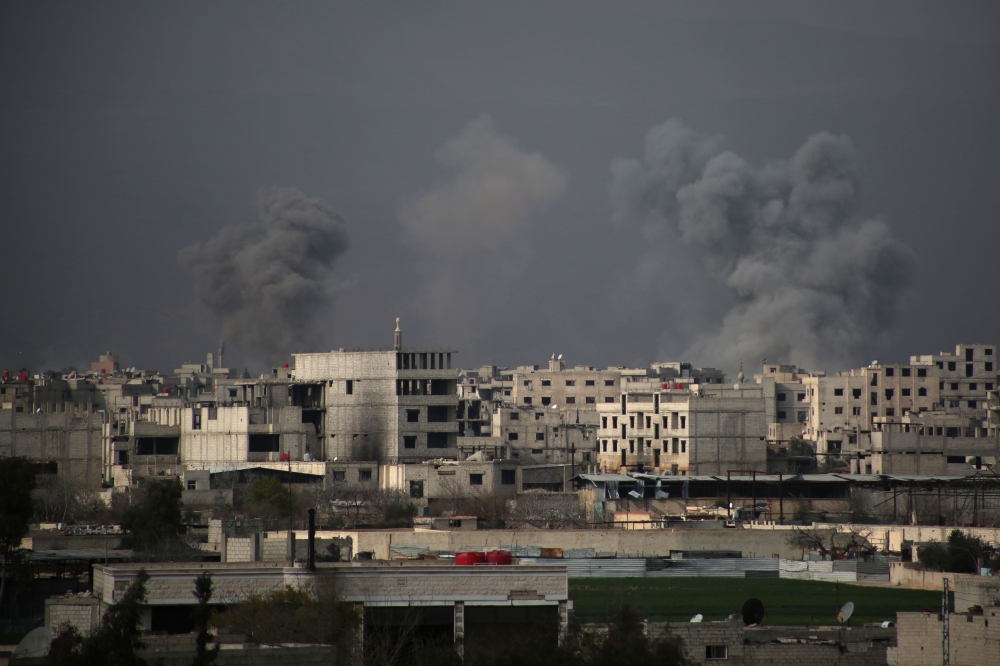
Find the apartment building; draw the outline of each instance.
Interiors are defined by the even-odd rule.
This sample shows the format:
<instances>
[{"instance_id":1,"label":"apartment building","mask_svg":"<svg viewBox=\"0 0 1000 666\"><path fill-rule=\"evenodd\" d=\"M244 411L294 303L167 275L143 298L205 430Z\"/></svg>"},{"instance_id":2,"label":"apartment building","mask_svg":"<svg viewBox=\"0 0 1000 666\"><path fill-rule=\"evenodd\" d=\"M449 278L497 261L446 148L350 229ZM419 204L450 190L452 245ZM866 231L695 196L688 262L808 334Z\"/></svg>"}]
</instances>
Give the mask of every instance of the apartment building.
<instances>
[{"instance_id":1,"label":"apartment building","mask_svg":"<svg viewBox=\"0 0 1000 666\"><path fill-rule=\"evenodd\" d=\"M767 418L765 406L771 386L735 384L731 386L699 385L679 389L662 386L653 390L623 390L618 405L601 405L598 410L600 421L597 434L599 443L598 464L602 470L651 470L686 475L725 474L728 470L766 471L766 434Z\"/></svg>"},{"instance_id":2,"label":"apartment building","mask_svg":"<svg viewBox=\"0 0 1000 666\"><path fill-rule=\"evenodd\" d=\"M505 443L512 458L525 465L548 464L587 464L595 460L598 423L598 413L592 409L556 409L554 405L549 407L521 406L498 406L493 419L493 437Z\"/></svg>"},{"instance_id":3,"label":"apartment building","mask_svg":"<svg viewBox=\"0 0 1000 666\"><path fill-rule=\"evenodd\" d=\"M433 458L457 458L459 394L457 390L458 372L452 365L454 350L403 350L397 319L396 343L394 351L336 351L317 353L295 354L294 381L300 391L313 391L322 406L323 451L326 458L391 462L416 462Z\"/></svg>"},{"instance_id":4,"label":"apartment building","mask_svg":"<svg viewBox=\"0 0 1000 666\"><path fill-rule=\"evenodd\" d=\"M549 361L547 369L542 369L538 366L520 366L512 372L512 394L508 401L520 407L565 407L571 409L596 409L596 405L617 402L621 373L619 369L600 370L592 367L580 366L567 369L561 355L554 355Z\"/></svg>"}]
</instances>

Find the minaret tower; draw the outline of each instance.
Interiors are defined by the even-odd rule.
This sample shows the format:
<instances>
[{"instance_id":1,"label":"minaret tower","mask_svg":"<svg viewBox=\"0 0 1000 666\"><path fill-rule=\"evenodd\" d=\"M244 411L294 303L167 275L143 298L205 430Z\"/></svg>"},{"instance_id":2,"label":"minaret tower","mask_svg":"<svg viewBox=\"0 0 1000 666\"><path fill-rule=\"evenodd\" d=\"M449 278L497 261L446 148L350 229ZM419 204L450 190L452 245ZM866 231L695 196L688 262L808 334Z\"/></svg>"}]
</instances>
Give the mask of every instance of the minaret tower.
<instances>
[{"instance_id":1,"label":"minaret tower","mask_svg":"<svg viewBox=\"0 0 1000 666\"><path fill-rule=\"evenodd\" d=\"M394 334L394 348L396 352L400 351L402 347L402 332L400 326L400 319L398 316L396 319L396 326Z\"/></svg>"}]
</instances>

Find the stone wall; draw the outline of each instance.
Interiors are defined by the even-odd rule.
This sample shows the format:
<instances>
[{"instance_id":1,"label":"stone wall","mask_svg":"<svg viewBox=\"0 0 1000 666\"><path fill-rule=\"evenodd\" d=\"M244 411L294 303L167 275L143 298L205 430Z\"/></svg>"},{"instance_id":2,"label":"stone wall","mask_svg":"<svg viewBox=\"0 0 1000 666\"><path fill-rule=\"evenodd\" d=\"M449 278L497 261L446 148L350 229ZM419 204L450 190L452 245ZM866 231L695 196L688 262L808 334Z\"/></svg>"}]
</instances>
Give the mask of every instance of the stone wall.
<instances>
[{"instance_id":1,"label":"stone wall","mask_svg":"<svg viewBox=\"0 0 1000 666\"><path fill-rule=\"evenodd\" d=\"M45 600L45 625L56 635L64 624L73 626L86 636L96 627L100 619L99 599L93 597L72 595L64 597L54 597Z\"/></svg>"},{"instance_id":2,"label":"stone wall","mask_svg":"<svg viewBox=\"0 0 1000 666\"><path fill-rule=\"evenodd\" d=\"M951 613L949 622L950 644L950 663L954 666L1000 666L1000 607L987 607L982 614ZM897 613L898 647L891 656L896 666L926 666L942 664L942 623L938 613Z\"/></svg>"}]
</instances>

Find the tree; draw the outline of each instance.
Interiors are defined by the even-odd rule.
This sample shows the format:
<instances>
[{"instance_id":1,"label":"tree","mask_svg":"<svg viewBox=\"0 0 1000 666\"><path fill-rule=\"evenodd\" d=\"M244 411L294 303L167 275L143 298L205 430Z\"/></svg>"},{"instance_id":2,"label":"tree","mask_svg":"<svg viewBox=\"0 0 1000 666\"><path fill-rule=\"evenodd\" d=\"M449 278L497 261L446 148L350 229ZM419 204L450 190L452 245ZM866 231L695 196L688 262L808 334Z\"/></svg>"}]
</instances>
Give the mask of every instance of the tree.
<instances>
[{"instance_id":1,"label":"tree","mask_svg":"<svg viewBox=\"0 0 1000 666\"><path fill-rule=\"evenodd\" d=\"M1000 568L1000 551L994 546L971 534L966 534L959 530L952 530L945 544L933 541L918 550L919 563L929 569L957 573L978 573L980 564L993 569Z\"/></svg>"},{"instance_id":2,"label":"tree","mask_svg":"<svg viewBox=\"0 0 1000 666\"><path fill-rule=\"evenodd\" d=\"M0 604L2 604L9 567L21 559L21 540L28 534L30 521L33 514L32 492L35 486L35 473L34 466L24 458L9 458L0 462L0 527L0 557L2 564L0 571Z\"/></svg>"},{"instance_id":3,"label":"tree","mask_svg":"<svg viewBox=\"0 0 1000 666\"><path fill-rule=\"evenodd\" d=\"M68 651L53 657L52 663L57 666L145 666L146 662L135 653L145 648L142 638L143 632L142 613L147 597L146 585L150 577L144 569L140 569L135 579L119 602L111 606L105 614L101 624L90 636L83 638L75 628L65 626L57 640L59 644L72 646Z\"/></svg>"},{"instance_id":4,"label":"tree","mask_svg":"<svg viewBox=\"0 0 1000 666\"><path fill-rule=\"evenodd\" d=\"M244 506L248 511L266 519L281 518L288 518L292 511L292 500L288 488L272 477L259 477L251 483L244 502Z\"/></svg>"},{"instance_id":5,"label":"tree","mask_svg":"<svg viewBox=\"0 0 1000 666\"><path fill-rule=\"evenodd\" d=\"M871 544L866 535L855 529L845 532L841 532L835 529L817 529L805 530L796 526L787 537L788 544L806 550L817 550L824 558L837 559L846 559L847 553L855 553L862 557L876 551L875 547Z\"/></svg>"},{"instance_id":6,"label":"tree","mask_svg":"<svg viewBox=\"0 0 1000 666\"><path fill-rule=\"evenodd\" d=\"M206 572L196 577L194 595L198 603L194 613L195 624L197 629L196 648L196 656L191 666L208 666L214 662L220 648L218 644L209 650L207 646L209 635L209 624L211 617L211 610L209 606L213 593L213 583L211 575Z\"/></svg>"},{"instance_id":7,"label":"tree","mask_svg":"<svg viewBox=\"0 0 1000 666\"><path fill-rule=\"evenodd\" d=\"M182 490L179 480L168 481L147 481L144 487L144 496L141 501L129 507L123 512L122 527L129 534L123 539L122 546L146 553L169 551L183 545L178 537L186 531L182 517Z\"/></svg>"}]
</instances>

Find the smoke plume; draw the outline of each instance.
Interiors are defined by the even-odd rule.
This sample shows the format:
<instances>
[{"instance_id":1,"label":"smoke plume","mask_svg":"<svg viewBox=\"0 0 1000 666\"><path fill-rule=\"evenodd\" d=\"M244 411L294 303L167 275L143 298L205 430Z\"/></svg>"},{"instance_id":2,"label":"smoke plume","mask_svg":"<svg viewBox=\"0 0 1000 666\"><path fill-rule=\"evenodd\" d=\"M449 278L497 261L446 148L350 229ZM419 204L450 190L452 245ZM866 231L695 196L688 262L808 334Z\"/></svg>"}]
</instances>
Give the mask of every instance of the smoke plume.
<instances>
[{"instance_id":1,"label":"smoke plume","mask_svg":"<svg viewBox=\"0 0 1000 666\"><path fill-rule=\"evenodd\" d=\"M612 164L611 202L615 224L635 223L668 230L666 243L679 243L698 257L706 272L731 292L735 302L718 325L689 341L687 355L697 361L732 368L743 359L754 364L762 358L816 368L855 362L879 334L893 322L901 292L908 285L912 271L912 252L895 238L881 220L859 216L858 161L850 139L822 132L809 138L790 160L755 168L734 153L723 151L721 138L698 134L673 118L647 134L643 160L617 158ZM692 276L682 285L668 285L670 289L700 290L698 277Z\"/></svg>"},{"instance_id":2,"label":"smoke plume","mask_svg":"<svg viewBox=\"0 0 1000 666\"><path fill-rule=\"evenodd\" d=\"M307 197L296 188L278 188L261 192L258 198L259 224L226 227L205 243L182 249L179 262L195 275L197 296L213 315L225 340L242 349L270 357L301 350L313 339L313 323L316 313L329 304L331 296L330 278L333 262L348 248L348 235L342 218L321 199Z\"/></svg>"},{"instance_id":3,"label":"smoke plume","mask_svg":"<svg viewBox=\"0 0 1000 666\"><path fill-rule=\"evenodd\" d=\"M456 170L454 177L447 182L401 205L399 215L406 239L420 249L422 280L420 288L421 310L431 333L466 349L473 345L475 321L496 310L503 291L500 285L518 273L529 250L529 230L537 213L563 195L567 184L565 174L540 154L523 152L512 139L495 132L490 116L484 115L468 123L458 135L448 140L435 155L439 162Z\"/></svg>"}]
</instances>

